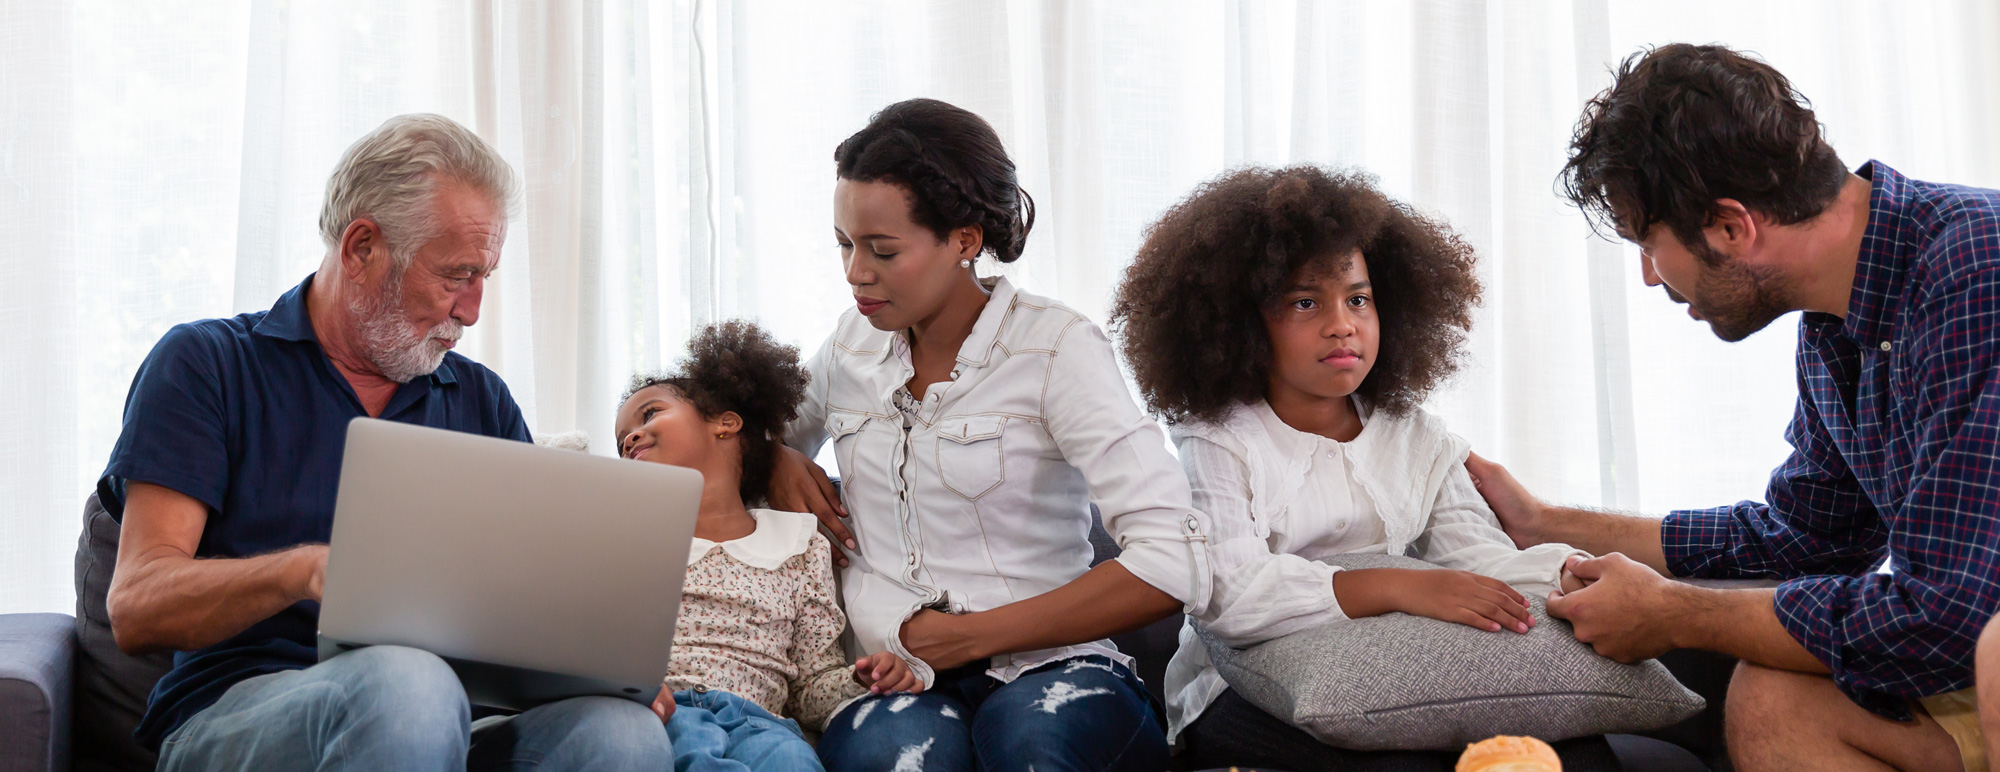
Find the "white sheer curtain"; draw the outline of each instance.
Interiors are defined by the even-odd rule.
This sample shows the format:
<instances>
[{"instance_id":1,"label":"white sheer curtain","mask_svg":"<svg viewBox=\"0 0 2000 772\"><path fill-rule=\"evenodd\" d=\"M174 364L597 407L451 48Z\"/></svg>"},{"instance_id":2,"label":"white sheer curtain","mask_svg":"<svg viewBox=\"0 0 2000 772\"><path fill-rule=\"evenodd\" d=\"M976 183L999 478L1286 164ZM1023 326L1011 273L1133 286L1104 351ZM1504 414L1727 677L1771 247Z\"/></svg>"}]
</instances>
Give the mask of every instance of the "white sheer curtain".
<instances>
[{"instance_id":1,"label":"white sheer curtain","mask_svg":"<svg viewBox=\"0 0 2000 772\"><path fill-rule=\"evenodd\" d=\"M1916 177L1999 187L2000 10L1988 2L1625 2L1621 0L1193 1L1145 3L1032 0L834 2L391 0L0 0L0 438L0 611L67 610L80 503L106 460L132 373L158 336L176 322L265 308L321 259L314 222L324 179L341 148L388 116L417 110L448 114L493 141L525 177L527 196L467 352L507 378L538 432L587 428L601 450L623 379L672 361L691 328L717 317L752 316L803 347L815 346L848 301L828 229L832 148L883 104L922 94L984 114L1005 138L1042 213L1024 259L1004 272L1099 319L1145 224L1199 181L1238 164L1308 162L1359 166L1378 174L1386 190L1451 220L1482 251L1489 282L1471 370L1431 405L1482 451L1506 462L1550 499L1658 510L1760 496L1793 401L1790 320L1739 345L1723 345L1636 279L1630 250L1598 239L1553 193L1553 181L1582 100L1608 83L1607 65L1647 43L1718 42L1762 53L1813 99L1836 147L1852 165L1877 157Z\"/></svg>"}]
</instances>

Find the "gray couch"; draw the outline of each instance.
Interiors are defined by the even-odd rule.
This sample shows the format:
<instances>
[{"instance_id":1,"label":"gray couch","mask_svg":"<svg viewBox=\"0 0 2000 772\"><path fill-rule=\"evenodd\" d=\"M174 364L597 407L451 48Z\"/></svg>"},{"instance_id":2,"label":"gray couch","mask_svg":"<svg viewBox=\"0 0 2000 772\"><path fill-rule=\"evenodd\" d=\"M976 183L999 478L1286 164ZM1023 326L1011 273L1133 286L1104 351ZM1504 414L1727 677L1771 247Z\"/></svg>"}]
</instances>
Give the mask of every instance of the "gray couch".
<instances>
[{"instance_id":1,"label":"gray couch","mask_svg":"<svg viewBox=\"0 0 2000 772\"><path fill-rule=\"evenodd\" d=\"M153 769L155 757L130 739L153 684L170 667L171 657L164 654L135 657L119 652L111 638L104 600L116 554L119 527L93 495L87 500L76 559L77 616L46 614L0 615L0 772L51 772ZM1667 659L1670 669L1710 700L1712 709L1686 724L1646 737L1615 735L1608 739L1629 772L1702 772L1720 768L1720 704L1731 662L1698 652L1678 652ZM1138 659L1140 675L1155 695L1162 694L1164 667L1177 645L1180 618L1175 617L1114 639L1118 646ZM1091 533L1098 563L1116 556L1119 549L1099 524Z\"/></svg>"}]
</instances>

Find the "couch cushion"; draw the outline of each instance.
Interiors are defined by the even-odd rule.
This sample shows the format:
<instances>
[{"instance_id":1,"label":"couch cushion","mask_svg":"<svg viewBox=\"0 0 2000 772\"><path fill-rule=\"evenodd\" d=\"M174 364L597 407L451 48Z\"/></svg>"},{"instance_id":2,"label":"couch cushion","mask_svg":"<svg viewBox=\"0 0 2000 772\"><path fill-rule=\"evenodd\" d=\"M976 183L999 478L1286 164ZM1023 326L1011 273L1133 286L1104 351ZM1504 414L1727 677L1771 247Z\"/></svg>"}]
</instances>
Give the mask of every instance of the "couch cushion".
<instances>
[{"instance_id":1,"label":"couch cushion","mask_svg":"<svg viewBox=\"0 0 2000 772\"><path fill-rule=\"evenodd\" d=\"M152 770L157 755L140 747L132 736L154 684L172 665L172 655L165 652L136 657L120 652L112 637L106 609L106 596L117 554L120 527L93 493L85 503L84 524L75 559L75 583L77 595L74 730L77 772L100 770Z\"/></svg>"},{"instance_id":2,"label":"couch cushion","mask_svg":"<svg viewBox=\"0 0 2000 772\"><path fill-rule=\"evenodd\" d=\"M1224 679L1248 701L1333 746L1358 750L1397 749L1455 749L1496 734L1530 735L1551 741L1594 734L1642 731L1667 726L1696 714L1704 700L1681 685L1656 660L1627 666L1603 657L1575 639L1568 623L1548 617L1539 598L1529 597L1537 624L1526 634L1484 632L1464 625L1398 613L1346 621L1300 632L1245 649L1234 649L1202 633L1210 657ZM1326 561L1344 568L1437 568L1420 560L1390 555L1345 555Z\"/></svg>"},{"instance_id":3,"label":"couch cushion","mask_svg":"<svg viewBox=\"0 0 2000 772\"><path fill-rule=\"evenodd\" d=\"M74 648L71 618L60 614L0 614L0 772L66 772L69 768L72 652Z\"/></svg>"}]
</instances>

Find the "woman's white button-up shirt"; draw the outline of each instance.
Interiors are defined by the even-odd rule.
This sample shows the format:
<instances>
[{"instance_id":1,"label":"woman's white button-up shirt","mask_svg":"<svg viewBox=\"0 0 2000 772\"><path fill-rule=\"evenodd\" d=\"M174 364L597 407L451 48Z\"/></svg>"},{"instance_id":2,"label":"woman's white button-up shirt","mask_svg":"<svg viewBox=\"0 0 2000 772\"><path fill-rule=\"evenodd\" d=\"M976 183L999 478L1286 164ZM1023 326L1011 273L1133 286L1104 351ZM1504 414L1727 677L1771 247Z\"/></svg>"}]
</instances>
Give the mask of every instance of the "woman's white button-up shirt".
<instances>
[{"instance_id":1,"label":"woman's white button-up shirt","mask_svg":"<svg viewBox=\"0 0 2000 772\"><path fill-rule=\"evenodd\" d=\"M1091 567L1089 503L1098 504L1106 529L1124 550L1117 560L1132 574L1198 613L1207 606L1209 579L1205 554L1206 520L1192 508L1187 480L1158 426L1133 403L1104 332L1075 311L1049 299L1019 292L1005 278L989 280L991 297L961 348L951 379L931 385L907 420L893 396L914 374L905 336L875 329L853 309L842 316L837 330L810 360L811 385L786 441L811 456L831 439L856 544L841 580L857 655L887 650L908 659L928 687L936 674L909 653L898 637L902 623L923 607L954 613L981 612L1039 595L1077 579ZM1126 661L1107 640L1087 644L994 657L988 673L1005 682L1041 664L1085 654L1102 654Z\"/></svg>"}]
</instances>

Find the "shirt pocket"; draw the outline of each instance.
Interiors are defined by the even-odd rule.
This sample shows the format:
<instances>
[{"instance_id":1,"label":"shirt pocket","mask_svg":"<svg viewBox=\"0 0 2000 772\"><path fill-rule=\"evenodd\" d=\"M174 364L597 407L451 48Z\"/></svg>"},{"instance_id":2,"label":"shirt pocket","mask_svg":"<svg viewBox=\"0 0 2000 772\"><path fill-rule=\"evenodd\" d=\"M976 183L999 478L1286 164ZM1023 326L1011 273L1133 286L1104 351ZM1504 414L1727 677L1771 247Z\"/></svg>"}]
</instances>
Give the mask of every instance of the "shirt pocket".
<instances>
[{"instance_id":1,"label":"shirt pocket","mask_svg":"<svg viewBox=\"0 0 2000 772\"><path fill-rule=\"evenodd\" d=\"M1003 431L1006 420L1004 416L973 415L944 418L938 423L937 461L941 480L946 488L969 500L977 500L1004 481Z\"/></svg>"},{"instance_id":2,"label":"shirt pocket","mask_svg":"<svg viewBox=\"0 0 2000 772\"><path fill-rule=\"evenodd\" d=\"M858 434L871 417L862 413L839 411L831 411L824 422L829 439L835 446L835 457L839 475L844 478L855 474L853 467L854 446L858 443Z\"/></svg>"}]
</instances>

